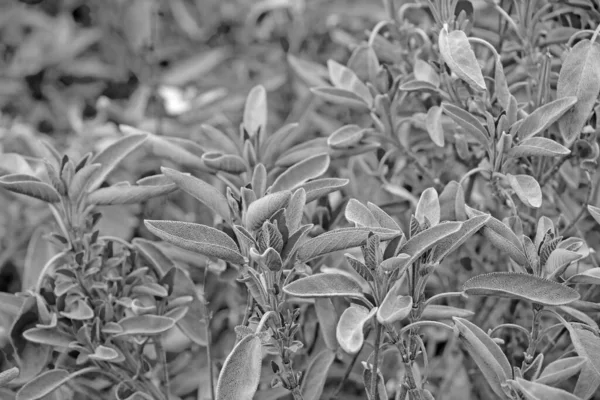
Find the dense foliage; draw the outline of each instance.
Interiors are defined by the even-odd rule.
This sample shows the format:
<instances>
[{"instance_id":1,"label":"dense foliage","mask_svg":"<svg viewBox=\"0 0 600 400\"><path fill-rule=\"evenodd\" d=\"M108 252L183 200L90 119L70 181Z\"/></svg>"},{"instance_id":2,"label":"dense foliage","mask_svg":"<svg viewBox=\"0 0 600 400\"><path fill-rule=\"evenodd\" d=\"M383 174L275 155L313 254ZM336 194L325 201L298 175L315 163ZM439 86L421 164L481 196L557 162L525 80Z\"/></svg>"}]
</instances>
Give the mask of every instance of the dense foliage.
<instances>
[{"instance_id":1,"label":"dense foliage","mask_svg":"<svg viewBox=\"0 0 600 400\"><path fill-rule=\"evenodd\" d=\"M591 0L385 0L382 7L367 1L121 0L31 0L0 3L0 33L3 48L0 108L0 398L10 400L183 400L320 399L419 400L442 399L569 400L600 398L600 256L600 176L596 173L600 147L600 2Z\"/></svg>"}]
</instances>

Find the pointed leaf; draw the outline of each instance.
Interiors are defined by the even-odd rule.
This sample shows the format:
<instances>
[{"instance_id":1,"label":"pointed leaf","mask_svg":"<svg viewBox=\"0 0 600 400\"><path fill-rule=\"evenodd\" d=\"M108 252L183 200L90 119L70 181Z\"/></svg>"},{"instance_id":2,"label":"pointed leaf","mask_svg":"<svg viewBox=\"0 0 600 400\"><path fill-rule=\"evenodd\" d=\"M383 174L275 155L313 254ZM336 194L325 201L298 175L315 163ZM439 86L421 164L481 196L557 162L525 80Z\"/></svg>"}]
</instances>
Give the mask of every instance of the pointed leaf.
<instances>
[{"instance_id":1,"label":"pointed leaf","mask_svg":"<svg viewBox=\"0 0 600 400\"><path fill-rule=\"evenodd\" d=\"M463 223L455 222L445 222L421 232L413 237L404 244L400 251L401 253L409 255L409 258L405 258L401 266L406 266L411 264L434 246L442 241L449 236L459 231Z\"/></svg>"},{"instance_id":2,"label":"pointed leaf","mask_svg":"<svg viewBox=\"0 0 600 400\"><path fill-rule=\"evenodd\" d=\"M274 193L293 189L311 179L317 178L326 172L329 166L330 159L328 154L318 154L302 161L285 170L274 182L270 190L271 193Z\"/></svg>"},{"instance_id":3,"label":"pointed leaf","mask_svg":"<svg viewBox=\"0 0 600 400\"><path fill-rule=\"evenodd\" d=\"M329 349L324 349L315 356L311 361L303 377L301 386L302 398L305 400L320 400L328 376L328 372L336 357L335 352Z\"/></svg>"},{"instance_id":4,"label":"pointed leaf","mask_svg":"<svg viewBox=\"0 0 600 400\"><path fill-rule=\"evenodd\" d=\"M236 345L228 356L224 363L220 373L216 389L216 400L252 400L257 389L260 379L262 359L262 345L260 336L252 334L245 337Z\"/></svg>"},{"instance_id":5,"label":"pointed leaf","mask_svg":"<svg viewBox=\"0 0 600 400\"><path fill-rule=\"evenodd\" d=\"M138 315L121 319L118 323L122 328L124 330L118 335L155 335L163 333L172 328L175 324L175 320L162 316L147 314L149 315Z\"/></svg>"},{"instance_id":6,"label":"pointed leaf","mask_svg":"<svg viewBox=\"0 0 600 400\"><path fill-rule=\"evenodd\" d=\"M261 85L258 85L253 88L248 95L246 101L243 116L243 124L246 130L251 137L257 134L259 131L264 132L267 124L267 97L265 88Z\"/></svg>"},{"instance_id":7,"label":"pointed leaf","mask_svg":"<svg viewBox=\"0 0 600 400\"><path fill-rule=\"evenodd\" d=\"M30 342L48 345L55 347L63 348L67 348L72 341L76 340L75 338L68 334L58 330L57 328L39 328L35 327L29 329L22 334Z\"/></svg>"},{"instance_id":8,"label":"pointed leaf","mask_svg":"<svg viewBox=\"0 0 600 400\"><path fill-rule=\"evenodd\" d=\"M342 314L338 323L336 334L338 342L343 350L350 354L355 354L362 348L364 341L364 336L363 329L365 324L374 316L377 311L377 307L370 310L360 305L352 304Z\"/></svg>"},{"instance_id":9,"label":"pointed leaf","mask_svg":"<svg viewBox=\"0 0 600 400\"><path fill-rule=\"evenodd\" d=\"M92 181L87 188L91 191L97 189L124 158L135 150L148 138L147 134L143 133L141 134L130 134L116 141L110 145L91 159L90 164L100 164L101 166L97 173L93 175Z\"/></svg>"},{"instance_id":10,"label":"pointed leaf","mask_svg":"<svg viewBox=\"0 0 600 400\"><path fill-rule=\"evenodd\" d=\"M316 96L333 103L350 107L359 110L368 111L370 107L361 97L350 91L338 88L330 87L318 87L314 88L311 88L311 92L315 94Z\"/></svg>"},{"instance_id":11,"label":"pointed leaf","mask_svg":"<svg viewBox=\"0 0 600 400\"><path fill-rule=\"evenodd\" d=\"M502 389L502 384L505 383L508 377L512 377L512 369L506 357L498 345L481 329L467 320L460 318L454 318L455 328L460 341L483 374L486 380L496 395L504 399L508 398Z\"/></svg>"},{"instance_id":12,"label":"pointed leaf","mask_svg":"<svg viewBox=\"0 0 600 400\"><path fill-rule=\"evenodd\" d=\"M387 294L383 301L380 305L377 312L377 320L382 324L392 324L407 318L412 310L413 304L413 300L411 296L403 295L400 292L401 286L398 285L393 287Z\"/></svg>"},{"instance_id":13,"label":"pointed leaf","mask_svg":"<svg viewBox=\"0 0 600 400\"><path fill-rule=\"evenodd\" d=\"M174 184L169 184L165 185L154 185L150 186L140 185L135 186L125 185L116 185L96 190L87 196L87 200L88 204L103 205L109 205L132 204L139 203L155 197L165 195L174 192L178 187Z\"/></svg>"},{"instance_id":14,"label":"pointed leaf","mask_svg":"<svg viewBox=\"0 0 600 400\"><path fill-rule=\"evenodd\" d=\"M468 318L472 317L475 313L466 309L449 306L429 304L423 311L421 315L421 320L431 320L435 321L442 320L450 320L454 317L464 318Z\"/></svg>"},{"instance_id":15,"label":"pointed leaf","mask_svg":"<svg viewBox=\"0 0 600 400\"><path fill-rule=\"evenodd\" d=\"M338 346L336 335L336 329L339 317L331 298L315 298L315 310L324 341L327 348L333 351L337 350Z\"/></svg>"},{"instance_id":16,"label":"pointed leaf","mask_svg":"<svg viewBox=\"0 0 600 400\"><path fill-rule=\"evenodd\" d=\"M58 192L53 187L48 184L43 182L36 177L23 174L12 174L0 177L0 188L3 188L12 192L28 196L50 203L54 203L59 202L61 198Z\"/></svg>"},{"instance_id":17,"label":"pointed leaf","mask_svg":"<svg viewBox=\"0 0 600 400\"><path fill-rule=\"evenodd\" d=\"M523 140L534 136L546 130L570 109L574 106L577 101L577 97L573 96L559 98L538 108L525 118L520 124L517 130L518 137Z\"/></svg>"},{"instance_id":18,"label":"pointed leaf","mask_svg":"<svg viewBox=\"0 0 600 400\"><path fill-rule=\"evenodd\" d=\"M174 182L179 188L192 196L207 206L218 215L226 219L230 219L230 212L227 200L224 195L213 186L197 178L169 168L162 167L161 169L162 173Z\"/></svg>"},{"instance_id":19,"label":"pointed leaf","mask_svg":"<svg viewBox=\"0 0 600 400\"><path fill-rule=\"evenodd\" d=\"M557 400L580 400L578 397L569 393L564 390L555 388L536 382L527 381L517 376L516 381L512 381L513 386L519 389L525 396L527 400L544 400L548 399Z\"/></svg>"},{"instance_id":20,"label":"pointed leaf","mask_svg":"<svg viewBox=\"0 0 600 400\"><path fill-rule=\"evenodd\" d=\"M200 224L171 221L146 220L145 224L151 232L162 239L179 247L205 255L223 259L223 260L238 264L244 263L244 258L240 253L236 243L226 234L216 229Z\"/></svg>"},{"instance_id":21,"label":"pointed leaf","mask_svg":"<svg viewBox=\"0 0 600 400\"><path fill-rule=\"evenodd\" d=\"M245 216L246 226L250 231L254 231L262 227L263 223L270 218L279 210L287 206L291 197L291 193L288 191L282 191L267 195L251 203L249 206Z\"/></svg>"},{"instance_id":22,"label":"pointed leaf","mask_svg":"<svg viewBox=\"0 0 600 400\"><path fill-rule=\"evenodd\" d=\"M282 290L289 295L301 298L343 297L364 298L362 287L358 282L346 275L335 273L321 273L299 279L285 286Z\"/></svg>"},{"instance_id":23,"label":"pointed leaf","mask_svg":"<svg viewBox=\"0 0 600 400\"><path fill-rule=\"evenodd\" d=\"M204 164L209 167L217 170L233 174L237 174L247 172L248 168L247 164L240 156L233 154L223 154L216 152L209 152L202 155L201 159Z\"/></svg>"},{"instance_id":24,"label":"pointed leaf","mask_svg":"<svg viewBox=\"0 0 600 400\"><path fill-rule=\"evenodd\" d=\"M367 396L367 400L387 400L389 399L384 379L380 369L378 367L377 386L377 397L378 398L374 399L370 390L370 385L372 378L373 371L372 370L372 365L367 365L366 362L363 362L364 369L363 372L363 380Z\"/></svg>"},{"instance_id":25,"label":"pointed leaf","mask_svg":"<svg viewBox=\"0 0 600 400\"><path fill-rule=\"evenodd\" d=\"M544 274L553 279L557 276L560 276L571 263L578 260L584 257L579 253L560 248L557 248L551 253L543 267ZM569 281L575 283L584 283L582 282L578 282L574 275Z\"/></svg>"},{"instance_id":26,"label":"pointed leaf","mask_svg":"<svg viewBox=\"0 0 600 400\"><path fill-rule=\"evenodd\" d=\"M511 157L545 156L553 157L570 154L570 150L558 143L550 139L542 137L532 137L522 141L516 146L511 148L508 153Z\"/></svg>"},{"instance_id":27,"label":"pointed leaf","mask_svg":"<svg viewBox=\"0 0 600 400\"><path fill-rule=\"evenodd\" d=\"M559 283L531 275L519 273L507 272L494 272L486 274L479 275L468 280L463 286L463 290L466 294L481 295L492 295L527 300L539 304L551 306L568 304L579 299L580 295L577 291Z\"/></svg>"},{"instance_id":28,"label":"pointed leaf","mask_svg":"<svg viewBox=\"0 0 600 400\"><path fill-rule=\"evenodd\" d=\"M600 92L600 59L600 43L592 42L587 38L578 42L567 55L561 68L557 85L557 97L576 96L577 102L573 109L559 121L559 129L565 142L570 144L578 137L591 113Z\"/></svg>"},{"instance_id":29,"label":"pointed leaf","mask_svg":"<svg viewBox=\"0 0 600 400\"><path fill-rule=\"evenodd\" d=\"M439 50L445 62L456 75L467 83L475 90L481 92L487 90L483 76L477 59L464 32L460 30L456 30L449 32L446 24L440 31L438 40Z\"/></svg>"},{"instance_id":30,"label":"pointed leaf","mask_svg":"<svg viewBox=\"0 0 600 400\"><path fill-rule=\"evenodd\" d=\"M349 183L349 179L333 178L324 178L320 179L317 179L306 183L299 187L304 189L306 193L306 199L305 203L307 204L319 198L341 189Z\"/></svg>"},{"instance_id":31,"label":"pointed leaf","mask_svg":"<svg viewBox=\"0 0 600 400\"><path fill-rule=\"evenodd\" d=\"M427 188L421 195L415 211L415 217L420 224L424 224L426 217L432 227L436 225L440 222L440 207L438 195L437 191L433 188Z\"/></svg>"},{"instance_id":32,"label":"pointed leaf","mask_svg":"<svg viewBox=\"0 0 600 400\"><path fill-rule=\"evenodd\" d=\"M486 130L479 120L466 111L461 108L449 103L443 102L441 106L445 114L449 116L450 118L483 146L487 148L489 141L489 136Z\"/></svg>"},{"instance_id":33,"label":"pointed leaf","mask_svg":"<svg viewBox=\"0 0 600 400\"><path fill-rule=\"evenodd\" d=\"M494 93L499 103L505 111L509 108L511 94L508 85L507 79L505 75L501 60L501 57L496 57L495 69L494 74L495 86Z\"/></svg>"},{"instance_id":34,"label":"pointed leaf","mask_svg":"<svg viewBox=\"0 0 600 400\"><path fill-rule=\"evenodd\" d=\"M373 102L373 97L367 87L356 75L353 71L333 60L329 60L327 64L330 78L334 86L340 89L343 89L354 93L365 102L369 107Z\"/></svg>"},{"instance_id":35,"label":"pointed leaf","mask_svg":"<svg viewBox=\"0 0 600 400\"><path fill-rule=\"evenodd\" d=\"M328 137L327 142L328 146L334 149L339 149L343 150L359 144L365 135L366 129L362 128L357 125L345 125L335 131Z\"/></svg>"},{"instance_id":36,"label":"pointed leaf","mask_svg":"<svg viewBox=\"0 0 600 400\"><path fill-rule=\"evenodd\" d=\"M507 174L506 176L512 188L523 203L532 208L539 208L542 204L542 192L539 184L536 179L528 175L515 175Z\"/></svg>"},{"instance_id":37,"label":"pointed leaf","mask_svg":"<svg viewBox=\"0 0 600 400\"><path fill-rule=\"evenodd\" d=\"M368 208L357 200L355 199L350 199L346 206L345 211L345 216L348 221L354 223L358 227L380 227L379 223Z\"/></svg>"},{"instance_id":38,"label":"pointed leaf","mask_svg":"<svg viewBox=\"0 0 600 400\"><path fill-rule=\"evenodd\" d=\"M600 223L600 208L590 205L587 206L588 211L590 214L599 225Z\"/></svg>"},{"instance_id":39,"label":"pointed leaf","mask_svg":"<svg viewBox=\"0 0 600 400\"><path fill-rule=\"evenodd\" d=\"M542 384L555 386L570 378L581 371L581 370L587 361L585 357L569 357L565 358L559 359L547 365L540 376L535 381Z\"/></svg>"},{"instance_id":40,"label":"pointed leaf","mask_svg":"<svg viewBox=\"0 0 600 400\"><path fill-rule=\"evenodd\" d=\"M472 218L462 223L462 225L458 231L446 237L439 242L437 244L434 250L432 259L434 263L439 262L448 255L454 251L468 240L473 235L482 228L489 221L490 217L489 215L481 215Z\"/></svg>"},{"instance_id":41,"label":"pointed leaf","mask_svg":"<svg viewBox=\"0 0 600 400\"><path fill-rule=\"evenodd\" d=\"M74 374L69 374L68 371L61 369L53 369L40 374L31 381L25 384L17 393L15 400L37 400L43 398L57 389L73 377Z\"/></svg>"}]
</instances>

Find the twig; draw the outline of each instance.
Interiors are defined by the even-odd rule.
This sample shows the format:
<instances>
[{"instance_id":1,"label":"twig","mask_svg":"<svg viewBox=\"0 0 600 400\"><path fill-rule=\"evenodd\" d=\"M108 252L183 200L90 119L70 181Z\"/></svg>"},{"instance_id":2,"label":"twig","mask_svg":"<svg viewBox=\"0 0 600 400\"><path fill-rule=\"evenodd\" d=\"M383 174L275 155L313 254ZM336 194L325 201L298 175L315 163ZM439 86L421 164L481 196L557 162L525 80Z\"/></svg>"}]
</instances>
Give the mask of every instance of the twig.
<instances>
[{"instance_id":1,"label":"twig","mask_svg":"<svg viewBox=\"0 0 600 400\"><path fill-rule=\"evenodd\" d=\"M371 399L378 399L378 367L379 349L380 347L383 328L379 323L376 327L376 332L374 354L373 367L371 377L370 387Z\"/></svg>"},{"instance_id":2,"label":"twig","mask_svg":"<svg viewBox=\"0 0 600 400\"><path fill-rule=\"evenodd\" d=\"M206 297L206 284L207 280L208 268L205 268L204 272L203 283L203 290L202 288L203 298L204 312L206 321L205 325L207 342L206 348L208 367L209 378L211 395L211 399L215 400L215 391L213 377L213 367L211 347L211 337L210 322L211 318L210 315L210 311L208 307L208 301ZM198 389L198 399L200 399L201 393L200 389Z\"/></svg>"},{"instance_id":3,"label":"twig","mask_svg":"<svg viewBox=\"0 0 600 400\"><path fill-rule=\"evenodd\" d=\"M340 382L334 391L329 398L329 400L336 400L338 396L344 387L346 382L349 377L352 370L361 352L359 351L353 356L345 371L341 381Z\"/></svg>"}]
</instances>

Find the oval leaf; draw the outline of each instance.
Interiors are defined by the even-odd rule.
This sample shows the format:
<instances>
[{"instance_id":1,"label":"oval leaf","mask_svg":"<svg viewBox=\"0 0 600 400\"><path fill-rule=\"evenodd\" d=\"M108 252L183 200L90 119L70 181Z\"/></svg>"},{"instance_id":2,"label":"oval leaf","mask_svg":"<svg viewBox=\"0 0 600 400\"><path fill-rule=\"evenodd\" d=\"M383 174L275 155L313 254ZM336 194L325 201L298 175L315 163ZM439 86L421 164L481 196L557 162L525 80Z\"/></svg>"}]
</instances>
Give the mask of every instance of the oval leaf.
<instances>
[{"instance_id":1,"label":"oval leaf","mask_svg":"<svg viewBox=\"0 0 600 400\"><path fill-rule=\"evenodd\" d=\"M327 142L328 146L334 149L338 149L343 150L359 144L363 138L365 134L366 130L362 128L357 125L345 125L340 128L334 132L328 137Z\"/></svg>"},{"instance_id":2,"label":"oval leaf","mask_svg":"<svg viewBox=\"0 0 600 400\"><path fill-rule=\"evenodd\" d=\"M318 154L308 158L294 165L278 176L271 187L270 192L274 193L293 189L311 179L317 178L326 172L329 166L330 160L329 155L325 153L326 154Z\"/></svg>"},{"instance_id":3,"label":"oval leaf","mask_svg":"<svg viewBox=\"0 0 600 400\"><path fill-rule=\"evenodd\" d=\"M239 252L237 245L228 235L216 229L200 224L171 221L145 220L145 224L151 232L167 242L174 244L182 248L205 255L222 259L233 263L240 264L244 263L244 258Z\"/></svg>"},{"instance_id":4,"label":"oval leaf","mask_svg":"<svg viewBox=\"0 0 600 400\"><path fill-rule=\"evenodd\" d=\"M400 253L410 256L403 258L403 262L399 265L401 268L411 264L420 257L428 250L449 236L459 231L463 223L455 222L447 222L437 225L419 233L406 242L400 250Z\"/></svg>"},{"instance_id":5,"label":"oval leaf","mask_svg":"<svg viewBox=\"0 0 600 400\"><path fill-rule=\"evenodd\" d=\"M301 386L302 398L305 400L320 400L328 375L328 372L336 357L335 352L329 349L324 349L315 356L310 363L303 377Z\"/></svg>"},{"instance_id":6,"label":"oval leaf","mask_svg":"<svg viewBox=\"0 0 600 400\"><path fill-rule=\"evenodd\" d=\"M338 323L336 334L337 339L340 346L346 353L353 354L359 352L363 345L364 339L363 329L365 324L372 318L377 311L377 308L373 308L370 312L366 307L357 304L353 304L343 312Z\"/></svg>"},{"instance_id":7,"label":"oval leaf","mask_svg":"<svg viewBox=\"0 0 600 400\"><path fill-rule=\"evenodd\" d=\"M154 335L163 333L170 329L175 325L175 321L171 318L155 315L139 315L121 319L118 323L122 328L124 330L118 335Z\"/></svg>"},{"instance_id":8,"label":"oval leaf","mask_svg":"<svg viewBox=\"0 0 600 400\"><path fill-rule=\"evenodd\" d=\"M454 307L450 306L429 304L423 311L421 315L421 320L431 320L435 321L444 320L450 320L454 317L465 318L469 318L473 316L474 312L461 308Z\"/></svg>"},{"instance_id":9,"label":"oval leaf","mask_svg":"<svg viewBox=\"0 0 600 400\"><path fill-rule=\"evenodd\" d=\"M438 106L433 106L428 110L425 121L426 128L429 135L432 140L436 145L440 147L444 147L445 140L444 139L444 132L441 119L442 115L442 108Z\"/></svg>"},{"instance_id":10,"label":"oval leaf","mask_svg":"<svg viewBox=\"0 0 600 400\"><path fill-rule=\"evenodd\" d=\"M258 85L253 88L248 95L246 101L243 116L243 123L244 127L250 136L251 137L255 136L258 132L264 132L267 124L267 97L265 88L261 85Z\"/></svg>"},{"instance_id":11,"label":"oval leaf","mask_svg":"<svg viewBox=\"0 0 600 400\"><path fill-rule=\"evenodd\" d=\"M527 300L539 304L551 306L564 305L578 300L580 296L578 292L566 286L553 281L531 275L521 273L505 272L495 272L487 274L479 275L468 280L463 286L463 290L466 294L481 295L492 295Z\"/></svg>"},{"instance_id":12,"label":"oval leaf","mask_svg":"<svg viewBox=\"0 0 600 400\"><path fill-rule=\"evenodd\" d=\"M287 191L280 192L274 193L265 196L251 203L248 207L245 217L246 227L251 231L261 228L264 222L270 218L279 210L287 206L291 197L291 192Z\"/></svg>"},{"instance_id":13,"label":"oval leaf","mask_svg":"<svg viewBox=\"0 0 600 400\"><path fill-rule=\"evenodd\" d=\"M539 208L542 204L542 192L539 184L536 179L528 175L515 175L507 174L506 176L512 188L523 203L532 208Z\"/></svg>"},{"instance_id":14,"label":"oval leaf","mask_svg":"<svg viewBox=\"0 0 600 400\"><path fill-rule=\"evenodd\" d=\"M446 237L439 242L437 244L434 250L432 259L434 263L439 262L448 255L454 251L463 244L474 234L478 231L489 221L490 217L489 215L481 215L472 218L462 223L462 225L458 231Z\"/></svg>"},{"instance_id":15,"label":"oval leaf","mask_svg":"<svg viewBox=\"0 0 600 400\"><path fill-rule=\"evenodd\" d=\"M336 297L341 297L364 298L362 287L358 282L346 275L335 273L321 273L299 279L285 286L282 290L289 295L301 298Z\"/></svg>"},{"instance_id":16,"label":"oval leaf","mask_svg":"<svg viewBox=\"0 0 600 400\"><path fill-rule=\"evenodd\" d=\"M224 363L220 373L216 389L216 400L252 400L257 389L260 379L262 359L262 347L261 340L258 335L251 334L246 336L236 345L228 356Z\"/></svg>"},{"instance_id":17,"label":"oval leaf","mask_svg":"<svg viewBox=\"0 0 600 400\"><path fill-rule=\"evenodd\" d=\"M423 191L417 204L415 213L415 217L420 224L423 225L426 217L429 222L431 226L436 226L440 221L440 205L437 191L433 188L428 188Z\"/></svg>"},{"instance_id":18,"label":"oval leaf","mask_svg":"<svg viewBox=\"0 0 600 400\"><path fill-rule=\"evenodd\" d=\"M574 106L577 101L577 97L573 96L570 96L557 99L538 108L525 118L518 127L517 132L519 139L525 139L530 138L546 130L570 109Z\"/></svg>"},{"instance_id":19,"label":"oval leaf","mask_svg":"<svg viewBox=\"0 0 600 400\"><path fill-rule=\"evenodd\" d=\"M449 32L446 24L441 30L439 35L438 42L440 52L445 62L456 75L470 85L475 91L486 91L486 87L479 63L472 49L465 33L461 30L456 30Z\"/></svg>"},{"instance_id":20,"label":"oval leaf","mask_svg":"<svg viewBox=\"0 0 600 400\"><path fill-rule=\"evenodd\" d=\"M53 187L48 184L43 182L36 177L23 174L12 174L0 177L0 187L15 193L25 195L31 197L50 203L54 203L59 202L61 198L58 192Z\"/></svg>"},{"instance_id":21,"label":"oval leaf","mask_svg":"<svg viewBox=\"0 0 600 400\"><path fill-rule=\"evenodd\" d=\"M377 311L377 320L382 324L392 324L395 322L400 321L407 317L412 310L413 300L411 296L401 295L400 290L401 286L395 285L387 294Z\"/></svg>"},{"instance_id":22,"label":"oval leaf","mask_svg":"<svg viewBox=\"0 0 600 400\"><path fill-rule=\"evenodd\" d=\"M442 106L444 113L450 117L453 121L461 127L485 148L487 147L489 140L489 136L487 131L479 120L466 111L461 108L449 103L443 102Z\"/></svg>"},{"instance_id":23,"label":"oval leaf","mask_svg":"<svg viewBox=\"0 0 600 400\"><path fill-rule=\"evenodd\" d=\"M45 372L39 375L29 382L24 385L17 393L15 400L35 400L40 399L57 389L72 377L66 370L60 369L53 369Z\"/></svg>"},{"instance_id":24,"label":"oval leaf","mask_svg":"<svg viewBox=\"0 0 600 400\"><path fill-rule=\"evenodd\" d=\"M570 150L558 143L550 139L542 137L531 137L520 142L518 146L513 147L509 150L508 154L513 157L543 156L547 156L552 157L570 154Z\"/></svg>"},{"instance_id":25,"label":"oval leaf","mask_svg":"<svg viewBox=\"0 0 600 400\"><path fill-rule=\"evenodd\" d=\"M334 86L337 88L349 91L355 94L365 102L369 107L373 102L373 97L367 87L352 70L344 66L333 60L329 60L327 64L330 78Z\"/></svg>"}]
</instances>

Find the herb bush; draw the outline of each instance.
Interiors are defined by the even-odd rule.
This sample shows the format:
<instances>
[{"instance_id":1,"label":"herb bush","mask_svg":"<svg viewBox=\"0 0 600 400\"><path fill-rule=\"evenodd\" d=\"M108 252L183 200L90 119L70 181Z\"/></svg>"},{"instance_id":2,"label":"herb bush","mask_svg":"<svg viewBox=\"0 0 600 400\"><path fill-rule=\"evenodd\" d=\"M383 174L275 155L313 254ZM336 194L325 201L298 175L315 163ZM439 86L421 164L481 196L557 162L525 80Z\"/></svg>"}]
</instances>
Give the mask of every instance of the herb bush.
<instances>
[{"instance_id":1,"label":"herb bush","mask_svg":"<svg viewBox=\"0 0 600 400\"><path fill-rule=\"evenodd\" d=\"M3 400L114 399L182 400L319 399L495 399L560 400L600 398L599 259L600 188L597 170L600 124L600 3L591 0L385 1L382 7L355 1L318 2L110 1L104 4L74 1L23 1L29 5L4 4L0 30L6 36L0 144L1 249L0 336L0 396Z\"/></svg>"}]
</instances>

